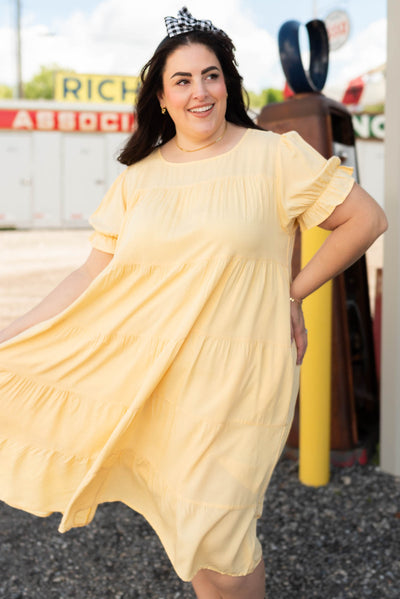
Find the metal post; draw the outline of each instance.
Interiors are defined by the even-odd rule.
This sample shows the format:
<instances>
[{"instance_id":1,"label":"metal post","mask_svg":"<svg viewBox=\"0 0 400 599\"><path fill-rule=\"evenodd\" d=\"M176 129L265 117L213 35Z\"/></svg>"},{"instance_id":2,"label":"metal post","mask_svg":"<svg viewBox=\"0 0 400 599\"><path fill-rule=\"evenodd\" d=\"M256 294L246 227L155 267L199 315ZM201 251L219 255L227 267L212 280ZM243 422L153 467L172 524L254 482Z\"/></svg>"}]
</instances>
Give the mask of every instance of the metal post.
<instances>
[{"instance_id":1,"label":"metal post","mask_svg":"<svg viewBox=\"0 0 400 599\"><path fill-rule=\"evenodd\" d=\"M299 445L300 454L299 477L302 483L312 486L321 486L329 483L330 457L330 424L331 402L331 357L332 335L332 281L324 285L310 296L303 303L305 320L309 333L309 344L301 372L300 397L300 422ZM312 258L324 241L329 233L321 229L316 228L302 233L302 244L301 253L303 266Z\"/></svg>"},{"instance_id":2,"label":"metal post","mask_svg":"<svg viewBox=\"0 0 400 599\"><path fill-rule=\"evenodd\" d=\"M383 299L382 329L381 406L381 417L380 456L382 469L394 475L400 475L400 341L400 172L399 168L400 160L400 81L398 76L400 67L400 39L398 33L400 25L400 5L398 0L388 0L387 6L388 10L387 19L388 35L387 72L385 146L385 197L384 204L390 227L384 238Z\"/></svg>"},{"instance_id":3,"label":"metal post","mask_svg":"<svg viewBox=\"0 0 400 599\"><path fill-rule=\"evenodd\" d=\"M20 0L16 0L16 34L17 48L16 52L17 72L17 98L23 98L22 68L21 47L21 7Z\"/></svg>"}]
</instances>

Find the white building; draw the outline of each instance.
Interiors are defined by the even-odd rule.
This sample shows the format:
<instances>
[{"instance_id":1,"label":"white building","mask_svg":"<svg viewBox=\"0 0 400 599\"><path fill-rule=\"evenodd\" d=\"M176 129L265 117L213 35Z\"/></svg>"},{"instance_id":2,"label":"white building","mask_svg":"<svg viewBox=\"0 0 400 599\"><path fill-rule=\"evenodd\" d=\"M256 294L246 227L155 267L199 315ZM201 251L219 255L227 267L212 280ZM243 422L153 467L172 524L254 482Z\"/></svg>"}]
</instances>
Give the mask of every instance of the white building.
<instances>
[{"instance_id":1,"label":"white building","mask_svg":"<svg viewBox=\"0 0 400 599\"><path fill-rule=\"evenodd\" d=\"M32 228L87 226L87 218L92 213L115 178L124 167L115 160L119 150L131 132L134 120L131 107L124 105L116 105L70 104L45 101L3 100L0 104L0 162L2 166L2 175L0 179L0 227Z\"/></svg>"}]
</instances>

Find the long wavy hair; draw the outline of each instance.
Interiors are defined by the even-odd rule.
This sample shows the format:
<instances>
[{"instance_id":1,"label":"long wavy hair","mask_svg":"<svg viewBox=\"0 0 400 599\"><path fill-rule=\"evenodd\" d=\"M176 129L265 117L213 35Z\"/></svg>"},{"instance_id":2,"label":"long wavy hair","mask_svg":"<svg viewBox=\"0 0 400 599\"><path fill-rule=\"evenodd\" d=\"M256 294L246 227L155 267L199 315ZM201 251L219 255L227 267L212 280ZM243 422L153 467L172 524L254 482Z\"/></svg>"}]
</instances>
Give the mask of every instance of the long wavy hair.
<instances>
[{"instance_id":1,"label":"long wavy hair","mask_svg":"<svg viewBox=\"0 0 400 599\"><path fill-rule=\"evenodd\" d=\"M164 144L174 137L176 132L174 123L168 113L162 115L157 94L163 92L163 73L167 59L178 47L197 43L207 46L216 56L221 64L228 95L227 99L226 120L237 125L255 129L260 129L247 114L248 104L248 96L243 87L242 78L238 72L236 59L234 54L235 48L231 39L222 32L212 32L195 30L190 32L177 35L171 38L167 37L160 44L152 57L144 66L140 75L141 83L136 106L136 128L118 157L119 162L126 165L131 165L141 160L147 156L156 148Z\"/></svg>"}]
</instances>

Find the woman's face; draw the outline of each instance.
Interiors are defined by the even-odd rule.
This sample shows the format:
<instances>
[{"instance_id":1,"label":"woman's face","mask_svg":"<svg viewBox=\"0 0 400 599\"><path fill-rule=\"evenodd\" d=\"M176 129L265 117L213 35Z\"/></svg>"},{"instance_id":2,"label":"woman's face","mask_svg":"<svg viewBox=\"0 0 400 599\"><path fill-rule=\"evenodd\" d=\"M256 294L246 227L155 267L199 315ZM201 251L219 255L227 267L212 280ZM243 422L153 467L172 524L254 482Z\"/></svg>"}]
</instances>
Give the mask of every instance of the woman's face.
<instances>
[{"instance_id":1,"label":"woman's face","mask_svg":"<svg viewBox=\"0 0 400 599\"><path fill-rule=\"evenodd\" d=\"M227 99L227 92L222 68L215 54L206 45L196 43L178 47L167 59L163 75L163 91L157 96L161 106L165 106L175 125L178 138L183 144L185 140L196 142L206 140L224 128Z\"/></svg>"}]
</instances>

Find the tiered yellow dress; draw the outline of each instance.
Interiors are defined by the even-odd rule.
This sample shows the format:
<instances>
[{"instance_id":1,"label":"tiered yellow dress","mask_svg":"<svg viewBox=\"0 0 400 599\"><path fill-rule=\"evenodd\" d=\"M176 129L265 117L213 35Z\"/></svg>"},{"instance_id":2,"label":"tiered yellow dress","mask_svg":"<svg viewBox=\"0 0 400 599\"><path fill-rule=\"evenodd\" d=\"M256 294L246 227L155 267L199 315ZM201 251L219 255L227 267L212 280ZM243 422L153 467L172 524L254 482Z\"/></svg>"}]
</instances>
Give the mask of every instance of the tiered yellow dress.
<instances>
[{"instance_id":1,"label":"tiered yellow dress","mask_svg":"<svg viewBox=\"0 0 400 599\"><path fill-rule=\"evenodd\" d=\"M61 532L90 523L100 502L121 501L144 515L158 534L180 578L190 580L201 567L233 575L251 573L261 558L261 547L256 537L256 522L261 513L265 490L289 431L298 384L295 344L291 343L289 295L291 253L296 225L308 228L322 222L347 195L353 184L350 171L336 157L326 161L294 132L283 135L248 129L234 149L213 158L181 164L166 162L158 149L141 162L126 169L117 179L90 219L95 230L90 239L94 248L115 254L113 260L80 297L60 314L29 329L0 345L0 497L11 505L40 516L62 511Z\"/></svg>"}]
</instances>

